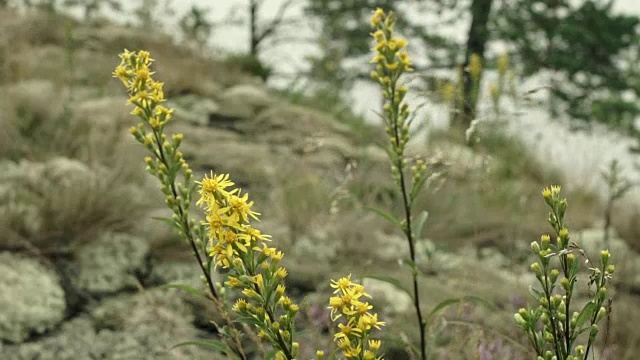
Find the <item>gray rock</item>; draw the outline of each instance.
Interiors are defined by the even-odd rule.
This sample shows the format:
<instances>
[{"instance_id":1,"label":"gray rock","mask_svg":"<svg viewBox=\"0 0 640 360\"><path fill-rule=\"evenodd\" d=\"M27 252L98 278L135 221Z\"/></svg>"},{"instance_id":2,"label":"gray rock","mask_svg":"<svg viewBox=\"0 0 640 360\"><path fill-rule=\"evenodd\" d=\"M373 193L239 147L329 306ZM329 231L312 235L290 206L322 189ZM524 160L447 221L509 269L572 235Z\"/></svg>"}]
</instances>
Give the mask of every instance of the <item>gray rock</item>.
<instances>
[{"instance_id":1,"label":"gray rock","mask_svg":"<svg viewBox=\"0 0 640 360\"><path fill-rule=\"evenodd\" d=\"M194 319L189 307L174 290L164 291L154 290L131 295L123 295L104 301L90 314L80 316L64 324L56 333L33 342L0 348L0 358L10 360L27 360L38 359L42 360L137 359L149 360L156 359L226 359L221 355L193 346L182 347L173 350L169 349L180 342L212 337L200 332L192 326Z\"/></svg>"},{"instance_id":2,"label":"gray rock","mask_svg":"<svg viewBox=\"0 0 640 360\"><path fill-rule=\"evenodd\" d=\"M74 281L77 287L94 295L101 295L112 294L125 289L135 289L139 284L138 276L146 275L148 264L148 259L150 247L146 240L126 234L120 233L107 232L102 234L93 242L80 249L77 256L78 276Z\"/></svg>"},{"instance_id":3,"label":"gray rock","mask_svg":"<svg viewBox=\"0 0 640 360\"><path fill-rule=\"evenodd\" d=\"M412 306L412 301L408 294L398 289L393 285L384 281L370 278L365 278L362 284L365 288L365 291L370 294L377 304L382 303L384 307L381 309L373 309L377 312L382 313L388 316L391 315L406 313Z\"/></svg>"},{"instance_id":4,"label":"gray rock","mask_svg":"<svg viewBox=\"0 0 640 360\"><path fill-rule=\"evenodd\" d=\"M630 254L630 250L625 241L619 238L613 229L611 231L608 244L604 242L604 231L601 229L586 229L571 235L571 240L578 244L579 247L585 251L590 260L599 265L600 251L606 249L610 250L612 262L616 262Z\"/></svg>"},{"instance_id":5,"label":"gray rock","mask_svg":"<svg viewBox=\"0 0 640 360\"><path fill-rule=\"evenodd\" d=\"M66 309L65 295L59 279L55 273L35 260L4 251L0 256L0 296L0 340L18 343L27 339L33 334L43 334L60 324L64 318Z\"/></svg>"},{"instance_id":6,"label":"gray rock","mask_svg":"<svg viewBox=\"0 0 640 360\"><path fill-rule=\"evenodd\" d=\"M214 101L210 99L192 94L182 96L177 97L170 101L168 106L173 107L176 109L175 115L176 119L188 122L193 125L202 126L210 126L210 117L214 114L218 114L220 110L220 106Z\"/></svg>"},{"instance_id":7,"label":"gray rock","mask_svg":"<svg viewBox=\"0 0 640 360\"><path fill-rule=\"evenodd\" d=\"M327 237L312 237L304 235L296 239L292 246L291 250L289 251L293 257L306 259L323 264L330 263L336 258L338 244L329 240Z\"/></svg>"},{"instance_id":8,"label":"gray rock","mask_svg":"<svg viewBox=\"0 0 640 360\"><path fill-rule=\"evenodd\" d=\"M43 176L50 182L58 186L69 187L82 183L90 182L96 178L96 174L86 165L79 161L63 157L57 157L45 162L43 170Z\"/></svg>"},{"instance_id":9,"label":"gray rock","mask_svg":"<svg viewBox=\"0 0 640 360\"><path fill-rule=\"evenodd\" d=\"M247 84L242 85L238 85L226 90L221 99L221 103L225 105L220 112L221 114L243 118L249 118L254 116L263 110L273 105L275 101L266 91L263 86L258 86Z\"/></svg>"}]
</instances>

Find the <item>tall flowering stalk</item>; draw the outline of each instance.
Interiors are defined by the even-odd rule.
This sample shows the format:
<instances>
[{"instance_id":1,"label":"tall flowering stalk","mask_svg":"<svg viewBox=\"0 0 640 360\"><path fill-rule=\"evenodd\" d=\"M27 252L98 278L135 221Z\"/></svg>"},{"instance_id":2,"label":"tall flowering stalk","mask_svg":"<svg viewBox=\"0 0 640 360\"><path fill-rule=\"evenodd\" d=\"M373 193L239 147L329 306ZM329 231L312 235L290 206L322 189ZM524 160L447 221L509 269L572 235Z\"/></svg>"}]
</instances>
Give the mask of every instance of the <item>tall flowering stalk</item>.
<instances>
[{"instance_id":1,"label":"tall flowering stalk","mask_svg":"<svg viewBox=\"0 0 640 360\"><path fill-rule=\"evenodd\" d=\"M260 214L253 210L254 202L231 182L229 174L212 174L199 181L193 181L192 172L179 149L183 134L174 134L168 142L164 129L171 119L174 110L164 106L163 83L153 80L151 66L153 61L147 51L131 52L126 51L120 55L121 63L112 74L121 80L130 95L129 102L135 106L132 113L140 119L138 125L130 129L131 134L153 154L145 158L147 170L161 181L161 189L166 197L165 202L174 213L171 219L161 219L175 227L191 246L203 274L211 299L228 325L234 324L224 305L224 300L214 284L211 274L218 268L224 269L227 275L226 287L241 291L242 296L231 308L244 323L256 327L258 338L273 345L275 360L294 360L300 346L294 341L295 319L300 308L285 293L284 281L288 271L280 265L284 253L268 245L272 238L251 225L252 220L259 220ZM350 276L333 283L340 295L330 299L333 322L344 315L347 324L337 324L341 331L335 339L347 359L368 360L383 359L376 355L381 343L370 337L373 328L379 329L384 323L377 321L377 314L369 313L373 306L359 300L363 296L369 297L363 286L350 282ZM219 328L225 344L225 352L234 354L240 359L247 360L240 339L242 334L233 326ZM200 197L196 204L204 209L207 220L198 224L189 217L189 209L197 188ZM317 351L317 359L324 359L324 351Z\"/></svg>"},{"instance_id":2,"label":"tall flowering stalk","mask_svg":"<svg viewBox=\"0 0 640 360\"><path fill-rule=\"evenodd\" d=\"M163 83L154 80L151 66L153 61L148 51L131 52L126 50L120 55L121 63L116 68L113 75L121 80L130 96L128 102L135 106L131 113L140 119L138 125L130 128L130 133L153 155L145 157L148 171L161 181L161 190L165 196L165 203L173 212L172 219L160 219L173 226L190 245L201 270L211 299L228 325L233 323L223 305L221 297L214 284L211 274L211 261L206 255L205 227L189 217L189 211L196 185L192 180L192 172L179 149L183 137L180 133L172 135L169 141L164 131L166 126L171 121L174 110L161 105L166 101L163 90ZM232 326L227 327L217 326L223 336L228 351L235 354L241 359L247 359L240 341L240 333Z\"/></svg>"},{"instance_id":3,"label":"tall flowering stalk","mask_svg":"<svg viewBox=\"0 0 640 360\"><path fill-rule=\"evenodd\" d=\"M400 221L384 211L377 209L375 211L400 226L408 242L410 259L404 262L412 268L412 291L408 291L412 296L420 334L420 356L422 360L426 360L426 319L421 310L415 247L416 238L421 234L426 217L426 213L421 214L417 220L412 217L412 208L415 200L424 186L427 179L425 161L419 160L409 168L409 162L405 154L406 146L410 138L409 130L411 121L409 109L405 99L408 89L401 83L400 78L404 73L412 70L411 61L405 48L407 44L406 40L394 36L395 15L392 11L387 14L381 9L376 9L370 23L373 27L374 49L375 55L371 62L376 65L375 71L371 72L371 77L380 84L384 98L383 117L389 139L387 151L392 164L392 173L394 181L402 195L404 219ZM409 170L412 176L408 179Z\"/></svg>"},{"instance_id":4,"label":"tall flowering stalk","mask_svg":"<svg viewBox=\"0 0 640 360\"><path fill-rule=\"evenodd\" d=\"M532 242L531 247L538 260L530 265L540 285L538 289L531 288L531 292L538 306L527 309L522 308L514 316L516 323L527 335L540 360L571 360L586 359L593 348L599 330L598 323L607 315L607 309L603 306L607 297L607 284L615 270L615 266L610 263L610 253L606 250L601 251L598 265L590 268L589 287L594 287L591 298L580 311L573 311L572 308L580 261L575 254L580 250L571 241L564 219L568 202L560 196L560 187L552 186L541 191L545 201L551 209L549 221L555 232L555 242L552 242L551 236L543 235L540 241ZM579 337L582 333L588 335L586 345L580 344Z\"/></svg>"}]
</instances>

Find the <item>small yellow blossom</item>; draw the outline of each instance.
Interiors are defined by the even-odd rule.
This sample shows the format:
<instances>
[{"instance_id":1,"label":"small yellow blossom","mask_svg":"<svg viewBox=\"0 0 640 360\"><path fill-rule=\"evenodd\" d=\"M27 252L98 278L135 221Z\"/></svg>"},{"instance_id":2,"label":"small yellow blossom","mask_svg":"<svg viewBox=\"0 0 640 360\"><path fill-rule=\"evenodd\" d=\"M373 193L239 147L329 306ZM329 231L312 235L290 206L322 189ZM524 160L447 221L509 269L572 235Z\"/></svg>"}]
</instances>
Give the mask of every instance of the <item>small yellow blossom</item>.
<instances>
[{"instance_id":1,"label":"small yellow blossom","mask_svg":"<svg viewBox=\"0 0 640 360\"><path fill-rule=\"evenodd\" d=\"M482 61L481 57L477 54L472 54L470 58L469 67L469 72L471 76L471 77L474 81L478 81L479 80L483 65L482 66Z\"/></svg>"},{"instance_id":2,"label":"small yellow blossom","mask_svg":"<svg viewBox=\"0 0 640 360\"><path fill-rule=\"evenodd\" d=\"M508 53L503 53L498 59L498 70L499 74L503 75L507 72L509 65L509 57Z\"/></svg>"}]
</instances>

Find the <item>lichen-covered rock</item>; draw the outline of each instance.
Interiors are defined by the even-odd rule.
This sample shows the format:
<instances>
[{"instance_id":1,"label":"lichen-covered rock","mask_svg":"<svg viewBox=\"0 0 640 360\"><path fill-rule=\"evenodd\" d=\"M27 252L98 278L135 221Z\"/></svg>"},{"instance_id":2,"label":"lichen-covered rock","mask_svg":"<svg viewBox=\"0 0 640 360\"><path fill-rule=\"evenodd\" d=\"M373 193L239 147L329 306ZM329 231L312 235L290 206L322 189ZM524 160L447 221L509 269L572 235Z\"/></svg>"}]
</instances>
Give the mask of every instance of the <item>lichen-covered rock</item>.
<instances>
[{"instance_id":1,"label":"lichen-covered rock","mask_svg":"<svg viewBox=\"0 0 640 360\"><path fill-rule=\"evenodd\" d=\"M103 302L90 314L80 316L64 324L56 333L33 342L0 348L0 358L8 360L66 360L111 359L173 360L226 359L224 356L193 346L182 347L169 350L180 342L212 337L202 333L192 326L194 319L189 307L181 299L174 290L164 291L154 290L131 295L121 295Z\"/></svg>"},{"instance_id":2,"label":"lichen-covered rock","mask_svg":"<svg viewBox=\"0 0 640 360\"><path fill-rule=\"evenodd\" d=\"M631 253L629 247L625 241L619 238L613 229L610 230L610 234L608 242L605 242L604 230L600 229L585 229L571 235L571 240L576 243L580 248L584 250L591 260L599 264L600 251L607 249L609 250L613 259L621 259Z\"/></svg>"},{"instance_id":3,"label":"lichen-covered rock","mask_svg":"<svg viewBox=\"0 0 640 360\"><path fill-rule=\"evenodd\" d=\"M108 232L102 234L93 242L80 249L77 255L78 276L75 282L77 287L95 295L101 295L112 294L125 289L135 289L139 283L139 277L144 277L148 271L148 260L150 247L146 240L128 234Z\"/></svg>"},{"instance_id":4,"label":"lichen-covered rock","mask_svg":"<svg viewBox=\"0 0 640 360\"><path fill-rule=\"evenodd\" d=\"M36 261L13 253L3 252L0 257L0 340L18 343L27 339L33 334L42 334L55 327L64 319L66 308L65 295L58 278L53 271Z\"/></svg>"},{"instance_id":5,"label":"lichen-covered rock","mask_svg":"<svg viewBox=\"0 0 640 360\"><path fill-rule=\"evenodd\" d=\"M376 311L388 315L406 313L412 307L412 299L403 291L398 289L393 285L387 282L371 278L365 278L362 284L376 302L376 304L382 304L384 308L377 308Z\"/></svg>"},{"instance_id":6,"label":"lichen-covered rock","mask_svg":"<svg viewBox=\"0 0 640 360\"><path fill-rule=\"evenodd\" d=\"M221 102L224 106L219 113L230 116L234 116L240 118L249 118L254 116L265 109L271 106L275 103L275 99L271 97L263 87L254 86L254 85L245 84L243 85L238 85L226 90L221 99Z\"/></svg>"},{"instance_id":7,"label":"lichen-covered rock","mask_svg":"<svg viewBox=\"0 0 640 360\"><path fill-rule=\"evenodd\" d=\"M69 187L82 182L87 182L96 178L95 173L85 164L79 161L63 157L57 157L45 162L43 170L43 175L51 184L58 184L58 186Z\"/></svg>"},{"instance_id":8,"label":"lichen-covered rock","mask_svg":"<svg viewBox=\"0 0 640 360\"><path fill-rule=\"evenodd\" d=\"M210 126L210 118L212 114L216 114L220 111L220 107L217 103L210 99L192 94L177 97L171 100L167 105L176 109L175 117L178 120L186 121L192 125L201 126Z\"/></svg>"}]
</instances>

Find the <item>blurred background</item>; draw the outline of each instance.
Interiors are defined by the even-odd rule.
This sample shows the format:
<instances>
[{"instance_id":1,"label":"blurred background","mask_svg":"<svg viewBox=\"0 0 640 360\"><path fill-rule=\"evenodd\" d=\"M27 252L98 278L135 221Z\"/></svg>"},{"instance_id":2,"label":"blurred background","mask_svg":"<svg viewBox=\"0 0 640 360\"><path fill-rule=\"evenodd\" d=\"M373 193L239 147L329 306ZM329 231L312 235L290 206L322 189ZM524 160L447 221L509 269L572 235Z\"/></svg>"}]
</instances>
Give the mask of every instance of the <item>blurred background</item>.
<instances>
[{"instance_id":1,"label":"blurred background","mask_svg":"<svg viewBox=\"0 0 640 360\"><path fill-rule=\"evenodd\" d=\"M187 245L162 223L150 218L167 214L156 181L144 172L143 151L126 131L133 123L121 84L110 76L123 49L151 51L158 78L166 83L166 95L177 114L169 132L184 132L183 152L198 175L225 171L252 197L263 217L260 227L285 254L289 288L303 309L299 317L301 358L313 358L316 349L332 349L326 306L330 279L352 272L356 278L384 274L410 280L398 261L407 257L408 247L401 235L366 209L374 205L400 213L401 203L390 175L379 111L382 101L377 84L369 80L371 52L370 15L376 7L397 12L397 33L408 40L415 71L402 78L410 87L409 101L415 117L409 155L427 159L433 181L416 208L430 212L418 249L425 310L446 299L470 294L486 300L491 306L465 304L439 313L428 326L432 359L526 359L532 356L511 315L530 300L527 290L536 280L527 270L532 260L528 244L550 230L540 190L551 184L561 184L569 203L568 226L588 257L608 247L619 270L614 280L612 315L605 321L596 359L636 359L640 346L640 306L640 208L638 198L640 135L640 2L633 0L147 0L129 1L107 0L0 1L0 275L0 359L223 359L221 355L195 346L168 349L185 340L215 338L215 313L207 303L182 292L160 288L169 283L200 284L198 270ZM364 279L385 322L385 359L408 359L407 344L417 340L410 300L386 283ZM586 268L579 293L583 302L588 296ZM247 339L247 346L256 360L265 355Z\"/></svg>"}]
</instances>

